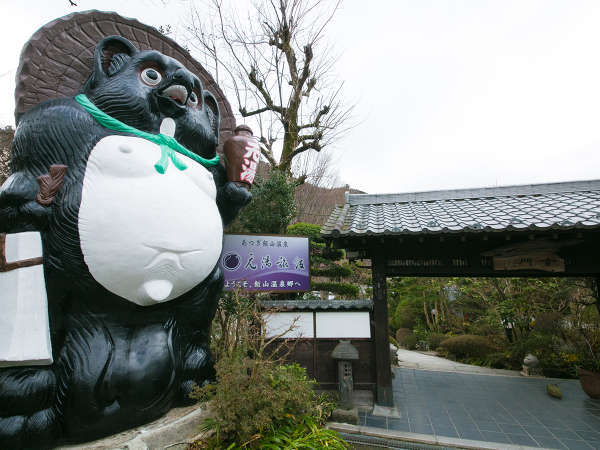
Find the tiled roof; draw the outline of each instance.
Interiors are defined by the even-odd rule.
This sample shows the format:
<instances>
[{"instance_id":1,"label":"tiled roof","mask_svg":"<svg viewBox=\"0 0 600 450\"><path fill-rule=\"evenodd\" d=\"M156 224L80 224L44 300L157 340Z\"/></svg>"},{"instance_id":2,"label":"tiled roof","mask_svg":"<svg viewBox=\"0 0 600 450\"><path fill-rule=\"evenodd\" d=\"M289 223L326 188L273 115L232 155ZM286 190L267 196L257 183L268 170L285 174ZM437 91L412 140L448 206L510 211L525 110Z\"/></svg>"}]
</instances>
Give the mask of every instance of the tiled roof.
<instances>
[{"instance_id":1,"label":"tiled roof","mask_svg":"<svg viewBox=\"0 0 600 450\"><path fill-rule=\"evenodd\" d=\"M347 310L368 309L372 309L373 303L371 299L357 299L355 300L267 300L261 301L261 306L271 309L290 310L339 310L343 309Z\"/></svg>"},{"instance_id":2,"label":"tiled roof","mask_svg":"<svg viewBox=\"0 0 600 450\"><path fill-rule=\"evenodd\" d=\"M481 232L527 230L563 230L577 228L600 228L600 180L473 189L378 195L364 194L348 194L344 205L336 206L320 233L324 236L381 235L396 235L422 233Z\"/></svg>"}]
</instances>

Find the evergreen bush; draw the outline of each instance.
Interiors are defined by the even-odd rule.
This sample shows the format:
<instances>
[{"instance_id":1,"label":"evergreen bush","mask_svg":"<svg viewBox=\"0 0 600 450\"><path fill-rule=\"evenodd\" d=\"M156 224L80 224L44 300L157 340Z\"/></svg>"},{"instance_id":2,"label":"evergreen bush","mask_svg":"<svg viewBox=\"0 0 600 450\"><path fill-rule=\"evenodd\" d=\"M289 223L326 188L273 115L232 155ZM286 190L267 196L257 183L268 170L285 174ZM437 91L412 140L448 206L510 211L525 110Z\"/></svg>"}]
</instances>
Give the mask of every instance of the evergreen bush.
<instances>
[{"instance_id":1,"label":"evergreen bush","mask_svg":"<svg viewBox=\"0 0 600 450\"><path fill-rule=\"evenodd\" d=\"M358 285L352 283L341 281L353 276L354 272L348 263L339 263L340 259L344 258L345 254L343 250L328 247L325 241L320 234L321 227L318 225L300 222L287 227L287 233L289 234L309 237L310 243L310 272L312 276L322 278L318 280L311 281L311 288L316 291L320 291L333 293L342 298L357 298L360 293L360 289Z\"/></svg>"},{"instance_id":2,"label":"evergreen bush","mask_svg":"<svg viewBox=\"0 0 600 450\"><path fill-rule=\"evenodd\" d=\"M330 403L317 396L313 390L314 382L306 376L306 371L296 363L285 365L266 359L233 356L223 358L216 363L217 383L199 389L193 394L195 398L210 400L210 411L211 417L205 424L205 429L218 430L218 438L219 442L236 443L241 447L268 435L283 422L293 417L299 420L308 417L321 424L333 409Z\"/></svg>"},{"instance_id":3,"label":"evergreen bush","mask_svg":"<svg viewBox=\"0 0 600 450\"><path fill-rule=\"evenodd\" d=\"M440 346L448 352L458 358L482 358L495 351L495 349L491 342L486 337L473 335L460 335L448 338L441 342Z\"/></svg>"},{"instance_id":4,"label":"evergreen bush","mask_svg":"<svg viewBox=\"0 0 600 450\"><path fill-rule=\"evenodd\" d=\"M343 297L348 298L355 298L359 296L360 291L358 286L351 284L347 283L335 282L313 282L311 286L313 290L324 291L332 292L338 294Z\"/></svg>"},{"instance_id":5,"label":"evergreen bush","mask_svg":"<svg viewBox=\"0 0 600 450\"><path fill-rule=\"evenodd\" d=\"M427 345L430 350L436 350L447 337L443 334L437 333L428 333L425 340L426 340Z\"/></svg>"},{"instance_id":6,"label":"evergreen bush","mask_svg":"<svg viewBox=\"0 0 600 450\"><path fill-rule=\"evenodd\" d=\"M228 228L227 232L272 233L278 234L285 232L286 228L295 215L294 195L296 187L295 181L284 172L272 170L267 177L256 177L252 190L252 201L242 209L238 217Z\"/></svg>"},{"instance_id":7,"label":"evergreen bush","mask_svg":"<svg viewBox=\"0 0 600 450\"><path fill-rule=\"evenodd\" d=\"M402 336L398 341L399 344L406 349L410 350L414 350L417 348L418 342L418 338L413 332L410 333Z\"/></svg>"},{"instance_id":8,"label":"evergreen bush","mask_svg":"<svg viewBox=\"0 0 600 450\"><path fill-rule=\"evenodd\" d=\"M196 388L191 394L193 398L209 402L210 417L203 423L204 439L196 445L200 448L224 449L245 448L270 448L277 439L299 445L291 448L310 448L301 446L302 442L326 442L334 448L344 448L345 442L336 434L322 428L335 405L325 397L317 395L314 390L315 381L307 377L306 370L297 364L284 364L283 359L289 350L287 343L275 344L276 337L266 338L265 325L261 310L254 298L245 296L239 291L223 294L218 306L212 331L212 348L217 358L215 366L217 383Z\"/></svg>"}]
</instances>

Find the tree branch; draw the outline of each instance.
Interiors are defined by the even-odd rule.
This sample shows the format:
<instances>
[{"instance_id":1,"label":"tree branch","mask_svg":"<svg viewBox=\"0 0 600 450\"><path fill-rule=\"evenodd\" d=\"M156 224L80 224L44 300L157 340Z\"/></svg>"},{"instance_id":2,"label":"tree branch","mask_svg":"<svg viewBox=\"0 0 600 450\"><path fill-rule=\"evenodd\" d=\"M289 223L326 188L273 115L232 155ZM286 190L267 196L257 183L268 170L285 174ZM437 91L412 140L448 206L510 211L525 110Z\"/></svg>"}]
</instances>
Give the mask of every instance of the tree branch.
<instances>
[{"instance_id":1,"label":"tree branch","mask_svg":"<svg viewBox=\"0 0 600 450\"><path fill-rule=\"evenodd\" d=\"M254 115L261 114L267 111L271 111L272 109L271 107L267 106L253 111L248 112L245 107L240 107L239 110L240 114L244 117L249 117Z\"/></svg>"},{"instance_id":2,"label":"tree branch","mask_svg":"<svg viewBox=\"0 0 600 450\"><path fill-rule=\"evenodd\" d=\"M319 127L321 119L327 114L329 113L331 109L329 105L324 105L321 109L317 114L315 120L307 124L300 125L297 130L299 130L307 128L315 128Z\"/></svg>"},{"instance_id":3,"label":"tree branch","mask_svg":"<svg viewBox=\"0 0 600 450\"><path fill-rule=\"evenodd\" d=\"M261 153L267 160L271 165L271 166L276 168L277 164L273 156L271 145L272 145L272 142L267 142L266 138L262 137L261 136L260 141L263 145L259 146Z\"/></svg>"},{"instance_id":4,"label":"tree branch","mask_svg":"<svg viewBox=\"0 0 600 450\"><path fill-rule=\"evenodd\" d=\"M305 143L298 147L292 152L291 153L289 157L290 160L294 158L297 155L310 149L312 149L318 152L322 150L322 147L319 142L315 140L315 141Z\"/></svg>"},{"instance_id":5,"label":"tree branch","mask_svg":"<svg viewBox=\"0 0 600 450\"><path fill-rule=\"evenodd\" d=\"M273 101L269 94L265 88L263 82L257 79L256 74L256 70L254 66L248 74L248 78L251 83L256 87L262 96L267 106L267 110L271 110L279 113L280 114L284 114L284 109L280 106L274 105Z\"/></svg>"},{"instance_id":6,"label":"tree branch","mask_svg":"<svg viewBox=\"0 0 600 450\"><path fill-rule=\"evenodd\" d=\"M300 135L298 136L298 140L299 142L303 142L309 140L318 140L322 139L323 135L323 131L316 131L315 133L308 135Z\"/></svg>"}]
</instances>

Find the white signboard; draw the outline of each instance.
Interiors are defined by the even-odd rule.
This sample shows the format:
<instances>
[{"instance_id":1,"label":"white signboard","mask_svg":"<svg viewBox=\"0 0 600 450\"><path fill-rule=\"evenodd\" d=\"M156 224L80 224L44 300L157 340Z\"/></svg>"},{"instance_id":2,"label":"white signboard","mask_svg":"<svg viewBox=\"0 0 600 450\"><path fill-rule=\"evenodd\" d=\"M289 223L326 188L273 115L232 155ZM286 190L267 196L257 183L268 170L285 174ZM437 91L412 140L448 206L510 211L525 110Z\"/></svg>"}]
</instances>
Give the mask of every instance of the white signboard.
<instances>
[{"instance_id":1,"label":"white signboard","mask_svg":"<svg viewBox=\"0 0 600 450\"><path fill-rule=\"evenodd\" d=\"M266 337L273 337L284 333L282 338L314 338L313 312L275 312L273 313L266 313L263 315L266 325ZM287 331L293 324L293 329Z\"/></svg>"},{"instance_id":2,"label":"white signboard","mask_svg":"<svg viewBox=\"0 0 600 450\"><path fill-rule=\"evenodd\" d=\"M357 311L329 312L280 312L264 313L267 337L274 337L279 335L283 338L315 338L314 331L316 321L316 338L371 338L369 312ZM296 321L292 330L286 332L292 325L295 319Z\"/></svg>"},{"instance_id":3,"label":"white signboard","mask_svg":"<svg viewBox=\"0 0 600 450\"><path fill-rule=\"evenodd\" d=\"M316 332L317 338L371 338L370 329L369 313L360 311L346 311L342 312L316 312Z\"/></svg>"}]
</instances>

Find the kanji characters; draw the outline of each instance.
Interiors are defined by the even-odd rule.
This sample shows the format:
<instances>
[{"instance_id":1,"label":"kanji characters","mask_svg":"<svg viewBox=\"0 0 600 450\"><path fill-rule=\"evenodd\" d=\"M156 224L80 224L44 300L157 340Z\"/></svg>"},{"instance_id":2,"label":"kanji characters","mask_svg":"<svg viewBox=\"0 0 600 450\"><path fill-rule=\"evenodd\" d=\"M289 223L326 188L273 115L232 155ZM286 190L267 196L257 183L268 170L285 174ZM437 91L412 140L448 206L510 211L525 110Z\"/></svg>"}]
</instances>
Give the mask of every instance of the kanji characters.
<instances>
[{"instance_id":1,"label":"kanji characters","mask_svg":"<svg viewBox=\"0 0 600 450\"><path fill-rule=\"evenodd\" d=\"M272 263L270 255L265 255L261 260L261 269L270 268L272 265Z\"/></svg>"},{"instance_id":2,"label":"kanji characters","mask_svg":"<svg viewBox=\"0 0 600 450\"><path fill-rule=\"evenodd\" d=\"M246 269L256 270L257 268L256 264L254 262L254 255L251 251L248 256L248 260L245 266L245 270Z\"/></svg>"},{"instance_id":3,"label":"kanji characters","mask_svg":"<svg viewBox=\"0 0 600 450\"><path fill-rule=\"evenodd\" d=\"M305 270L304 259L302 258L297 257L295 258L294 259L294 266L295 270Z\"/></svg>"},{"instance_id":4,"label":"kanji characters","mask_svg":"<svg viewBox=\"0 0 600 450\"><path fill-rule=\"evenodd\" d=\"M242 173L240 175L240 179L250 184L252 184L255 177L259 158L259 147L257 142L253 140L247 142L246 148L246 152L243 157L242 169Z\"/></svg>"},{"instance_id":5,"label":"kanji characters","mask_svg":"<svg viewBox=\"0 0 600 450\"><path fill-rule=\"evenodd\" d=\"M279 256L276 263L279 269L285 269L289 268L289 264L287 260L288 259L283 256Z\"/></svg>"}]
</instances>

